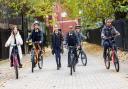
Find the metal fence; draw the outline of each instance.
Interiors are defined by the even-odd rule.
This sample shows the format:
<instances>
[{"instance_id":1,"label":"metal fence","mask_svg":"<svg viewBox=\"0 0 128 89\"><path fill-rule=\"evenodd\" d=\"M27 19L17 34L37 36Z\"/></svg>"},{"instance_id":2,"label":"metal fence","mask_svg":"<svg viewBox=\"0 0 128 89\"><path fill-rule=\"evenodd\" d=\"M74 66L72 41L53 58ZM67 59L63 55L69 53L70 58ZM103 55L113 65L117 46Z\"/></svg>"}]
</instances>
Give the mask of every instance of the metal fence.
<instances>
[{"instance_id":1,"label":"metal fence","mask_svg":"<svg viewBox=\"0 0 128 89\"><path fill-rule=\"evenodd\" d=\"M10 34L8 33L11 33L7 30L0 29L0 49L1 47L0 52L0 59L4 59L7 58L8 54L9 56L9 49L8 48L4 48L6 47L4 46L6 41L7 41L7 37L8 38Z\"/></svg>"},{"instance_id":2,"label":"metal fence","mask_svg":"<svg viewBox=\"0 0 128 89\"><path fill-rule=\"evenodd\" d=\"M26 18L22 17L14 17L16 18L12 18L0 19L0 49L1 47L0 52L0 59L4 59L8 58L9 52L9 48L5 48L4 44L5 46L5 43L9 37L11 32L12 31L8 29L10 29L10 25L14 25L12 24L18 25L19 29L20 29L20 33L22 37L24 44L27 37L28 26L27 23L28 25L28 20ZM26 52L26 47L25 43L22 47L22 50L25 55Z\"/></svg>"},{"instance_id":3,"label":"metal fence","mask_svg":"<svg viewBox=\"0 0 128 89\"><path fill-rule=\"evenodd\" d=\"M100 28L98 29L90 29L86 31L87 38L87 42L95 44L101 45L101 32Z\"/></svg>"}]
</instances>

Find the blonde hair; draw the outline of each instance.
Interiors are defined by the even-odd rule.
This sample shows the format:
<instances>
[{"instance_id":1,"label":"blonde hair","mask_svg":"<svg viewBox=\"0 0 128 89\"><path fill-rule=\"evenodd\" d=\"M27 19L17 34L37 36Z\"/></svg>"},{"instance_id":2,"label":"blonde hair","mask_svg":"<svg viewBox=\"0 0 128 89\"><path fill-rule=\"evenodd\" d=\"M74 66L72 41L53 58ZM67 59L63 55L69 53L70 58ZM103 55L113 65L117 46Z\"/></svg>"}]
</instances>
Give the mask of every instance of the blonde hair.
<instances>
[{"instance_id":1,"label":"blonde hair","mask_svg":"<svg viewBox=\"0 0 128 89\"><path fill-rule=\"evenodd\" d=\"M110 22L111 22L112 24L113 20L112 18L109 18L105 20L105 23Z\"/></svg>"}]
</instances>

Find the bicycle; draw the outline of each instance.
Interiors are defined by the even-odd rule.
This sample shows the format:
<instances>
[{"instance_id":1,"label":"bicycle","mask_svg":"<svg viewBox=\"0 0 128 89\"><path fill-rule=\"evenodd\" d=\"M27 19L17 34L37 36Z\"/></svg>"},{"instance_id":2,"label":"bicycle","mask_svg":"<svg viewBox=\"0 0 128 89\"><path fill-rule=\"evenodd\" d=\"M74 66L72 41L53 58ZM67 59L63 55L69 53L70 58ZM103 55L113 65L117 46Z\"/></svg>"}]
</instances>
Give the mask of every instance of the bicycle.
<instances>
[{"instance_id":1,"label":"bicycle","mask_svg":"<svg viewBox=\"0 0 128 89\"><path fill-rule=\"evenodd\" d=\"M43 64L43 53L41 48L39 44L41 43L38 42L34 42L33 47L31 51L31 56L32 68L32 72L33 74L34 70L35 67L37 63L40 70L41 68L42 70Z\"/></svg>"},{"instance_id":2,"label":"bicycle","mask_svg":"<svg viewBox=\"0 0 128 89\"><path fill-rule=\"evenodd\" d=\"M79 46L81 47L77 50L78 52L78 58L81 58L81 61L84 66L88 65L87 64L87 58L86 54L82 48L82 45Z\"/></svg>"},{"instance_id":3,"label":"bicycle","mask_svg":"<svg viewBox=\"0 0 128 89\"><path fill-rule=\"evenodd\" d=\"M13 65L15 71L16 79L20 78L19 77L19 71L18 73L19 64L17 54L18 54L16 49L14 47L13 51L14 50L11 55L12 55ZM10 45L13 47L17 46L17 44L12 44L14 45Z\"/></svg>"},{"instance_id":4,"label":"bicycle","mask_svg":"<svg viewBox=\"0 0 128 89\"><path fill-rule=\"evenodd\" d=\"M74 70L75 73L76 60L76 59L75 55L74 50L77 48L73 46L69 46L69 52L70 64L69 62L70 68L70 74L71 76Z\"/></svg>"},{"instance_id":5,"label":"bicycle","mask_svg":"<svg viewBox=\"0 0 128 89\"><path fill-rule=\"evenodd\" d=\"M119 61L116 50L117 48L115 42L115 40L110 41L110 40L107 41L112 42L112 47L109 47L107 50L106 55L106 59L104 60L106 68L106 69L110 69L110 62L111 60L113 64L114 64L116 72L119 72L119 67L120 69L119 62Z\"/></svg>"}]
</instances>

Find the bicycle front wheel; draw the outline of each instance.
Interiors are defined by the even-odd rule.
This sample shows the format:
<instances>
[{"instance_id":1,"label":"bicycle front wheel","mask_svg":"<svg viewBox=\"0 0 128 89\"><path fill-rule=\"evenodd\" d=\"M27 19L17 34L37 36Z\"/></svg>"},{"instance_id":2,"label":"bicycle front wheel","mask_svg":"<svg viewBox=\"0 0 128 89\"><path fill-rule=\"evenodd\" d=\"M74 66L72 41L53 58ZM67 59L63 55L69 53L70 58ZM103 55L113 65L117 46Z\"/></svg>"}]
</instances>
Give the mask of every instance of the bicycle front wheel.
<instances>
[{"instance_id":1,"label":"bicycle front wheel","mask_svg":"<svg viewBox=\"0 0 128 89\"><path fill-rule=\"evenodd\" d=\"M32 74L34 71L35 64L34 57L34 56L31 57L32 69Z\"/></svg>"},{"instance_id":2,"label":"bicycle front wheel","mask_svg":"<svg viewBox=\"0 0 128 89\"><path fill-rule=\"evenodd\" d=\"M18 79L19 74L18 73L18 67L16 65L15 68L16 79Z\"/></svg>"},{"instance_id":3,"label":"bicycle front wheel","mask_svg":"<svg viewBox=\"0 0 128 89\"><path fill-rule=\"evenodd\" d=\"M40 56L39 58L38 65L39 69L42 69L43 65L43 56Z\"/></svg>"},{"instance_id":4,"label":"bicycle front wheel","mask_svg":"<svg viewBox=\"0 0 128 89\"><path fill-rule=\"evenodd\" d=\"M73 66L71 64L70 66L70 75L72 75L73 70Z\"/></svg>"},{"instance_id":5,"label":"bicycle front wheel","mask_svg":"<svg viewBox=\"0 0 128 89\"><path fill-rule=\"evenodd\" d=\"M70 74L71 76L73 72L74 60L73 62L74 57L74 54L70 54Z\"/></svg>"},{"instance_id":6,"label":"bicycle front wheel","mask_svg":"<svg viewBox=\"0 0 128 89\"><path fill-rule=\"evenodd\" d=\"M116 71L117 72L119 72L119 67L120 69L119 64L119 60L116 54L115 55L114 63Z\"/></svg>"},{"instance_id":7,"label":"bicycle front wheel","mask_svg":"<svg viewBox=\"0 0 128 89\"><path fill-rule=\"evenodd\" d=\"M75 64L73 67L73 71L75 72Z\"/></svg>"},{"instance_id":8,"label":"bicycle front wheel","mask_svg":"<svg viewBox=\"0 0 128 89\"><path fill-rule=\"evenodd\" d=\"M16 55L14 56L13 57L13 63L15 72L16 78L17 80L19 75L18 73L18 69L19 65L18 60Z\"/></svg>"},{"instance_id":9,"label":"bicycle front wheel","mask_svg":"<svg viewBox=\"0 0 128 89\"><path fill-rule=\"evenodd\" d=\"M104 59L105 64L106 68L106 69L110 69L110 55L108 53L106 56L106 59Z\"/></svg>"}]
</instances>

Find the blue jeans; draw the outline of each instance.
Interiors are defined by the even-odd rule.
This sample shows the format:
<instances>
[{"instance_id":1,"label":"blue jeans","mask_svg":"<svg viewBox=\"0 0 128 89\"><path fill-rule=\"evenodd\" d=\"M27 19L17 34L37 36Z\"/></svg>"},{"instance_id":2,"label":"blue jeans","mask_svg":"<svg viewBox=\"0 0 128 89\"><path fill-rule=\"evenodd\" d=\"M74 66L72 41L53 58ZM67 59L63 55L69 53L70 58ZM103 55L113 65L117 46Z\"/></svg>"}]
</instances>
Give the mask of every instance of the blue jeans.
<instances>
[{"instance_id":1,"label":"blue jeans","mask_svg":"<svg viewBox=\"0 0 128 89\"><path fill-rule=\"evenodd\" d=\"M56 61L57 67L60 67L61 65L61 49L59 48L55 48L54 50Z\"/></svg>"}]
</instances>

